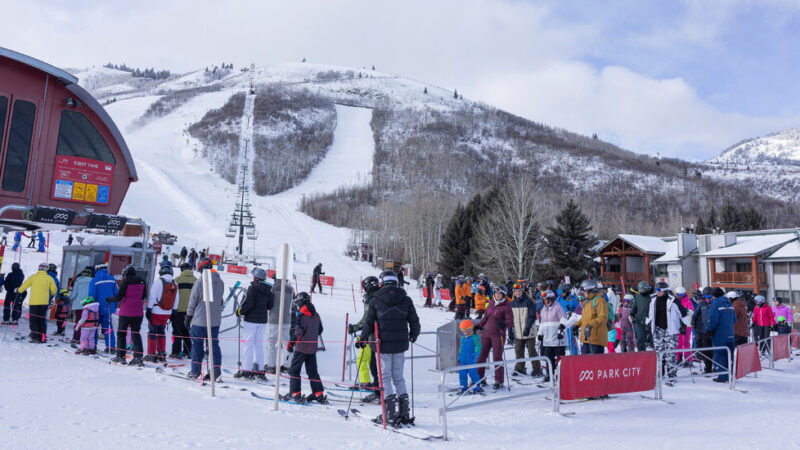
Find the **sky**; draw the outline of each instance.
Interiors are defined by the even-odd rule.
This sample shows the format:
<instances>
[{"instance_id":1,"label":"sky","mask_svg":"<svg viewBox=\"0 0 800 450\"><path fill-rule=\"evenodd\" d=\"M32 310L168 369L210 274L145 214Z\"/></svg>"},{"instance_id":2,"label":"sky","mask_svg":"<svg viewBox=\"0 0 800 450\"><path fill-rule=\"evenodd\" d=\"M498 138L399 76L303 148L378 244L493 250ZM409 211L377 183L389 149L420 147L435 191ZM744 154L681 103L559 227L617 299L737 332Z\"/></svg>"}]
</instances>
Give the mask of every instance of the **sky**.
<instances>
[{"instance_id":1,"label":"sky","mask_svg":"<svg viewBox=\"0 0 800 450\"><path fill-rule=\"evenodd\" d=\"M182 1L0 0L0 12L15 20L5 21L0 32L0 44L60 67L82 68L109 62L185 72L224 62L240 67L302 60L356 67L366 66L458 90L465 98L482 101L535 121L589 135L593 134L635 152L695 160L709 159L740 140L800 125L800 0L606 0L602 1L556 0L401 0Z\"/></svg>"}]
</instances>

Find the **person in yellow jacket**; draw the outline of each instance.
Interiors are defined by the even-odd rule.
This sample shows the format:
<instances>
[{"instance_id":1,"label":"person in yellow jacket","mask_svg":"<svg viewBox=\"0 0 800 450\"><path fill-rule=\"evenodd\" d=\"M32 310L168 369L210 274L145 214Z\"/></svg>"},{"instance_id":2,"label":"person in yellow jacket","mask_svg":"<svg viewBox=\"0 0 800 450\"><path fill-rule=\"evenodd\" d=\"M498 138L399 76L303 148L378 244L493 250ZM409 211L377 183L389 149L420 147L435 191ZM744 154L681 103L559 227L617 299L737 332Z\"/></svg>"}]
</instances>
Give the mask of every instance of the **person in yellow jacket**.
<instances>
[{"instance_id":1,"label":"person in yellow jacket","mask_svg":"<svg viewBox=\"0 0 800 450\"><path fill-rule=\"evenodd\" d=\"M57 293L57 288L53 277L48 274L48 264L39 264L37 272L24 281L17 291L19 293L31 290L29 297L30 331L30 338L32 343L46 343L47 320L46 315L50 303L50 299Z\"/></svg>"},{"instance_id":2,"label":"person in yellow jacket","mask_svg":"<svg viewBox=\"0 0 800 450\"><path fill-rule=\"evenodd\" d=\"M608 330L607 326L608 318L608 305L603 294L600 284L596 280L586 279L581 285L583 298L581 319L576 322L574 327L578 329L580 333L581 349L581 354L600 354L604 353L608 343Z\"/></svg>"}]
</instances>

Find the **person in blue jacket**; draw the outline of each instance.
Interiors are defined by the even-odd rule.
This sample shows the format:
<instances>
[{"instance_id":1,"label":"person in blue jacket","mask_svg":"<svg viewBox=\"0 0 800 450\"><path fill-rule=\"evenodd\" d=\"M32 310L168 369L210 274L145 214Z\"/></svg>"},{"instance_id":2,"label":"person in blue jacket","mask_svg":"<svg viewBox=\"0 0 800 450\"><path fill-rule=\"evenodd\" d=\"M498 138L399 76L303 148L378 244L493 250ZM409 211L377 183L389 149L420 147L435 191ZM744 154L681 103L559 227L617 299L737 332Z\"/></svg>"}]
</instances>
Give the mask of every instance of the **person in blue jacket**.
<instances>
[{"instance_id":1,"label":"person in blue jacket","mask_svg":"<svg viewBox=\"0 0 800 450\"><path fill-rule=\"evenodd\" d=\"M474 323L470 320L462 320L459 325L462 334L458 356L458 361L459 365L468 365L475 364L481 351L480 337L474 333ZM472 393L481 393L482 389L477 368L459 370L460 390L462 394L468 391L468 375L473 386Z\"/></svg>"},{"instance_id":2,"label":"person in blue jacket","mask_svg":"<svg viewBox=\"0 0 800 450\"><path fill-rule=\"evenodd\" d=\"M12 251L16 251L19 247L21 242L22 234L21 232L16 232L14 235L14 244L12 248Z\"/></svg>"},{"instance_id":3,"label":"person in blue jacket","mask_svg":"<svg viewBox=\"0 0 800 450\"><path fill-rule=\"evenodd\" d=\"M37 252L44 252L46 251L45 246L46 241L43 233L40 230L37 235L38 245Z\"/></svg>"},{"instance_id":4,"label":"person in blue jacket","mask_svg":"<svg viewBox=\"0 0 800 450\"><path fill-rule=\"evenodd\" d=\"M50 263L48 266L48 270L47 272L53 279L56 285L57 290L57 294L60 293L60 283L58 279L57 266L55 263ZM50 297L54 297L56 296L52 296Z\"/></svg>"},{"instance_id":5,"label":"person in blue jacket","mask_svg":"<svg viewBox=\"0 0 800 450\"><path fill-rule=\"evenodd\" d=\"M707 328L707 332L712 335L712 342L713 346L725 346L729 348L732 356L734 349L734 327L736 320L734 308L722 289L715 287L712 294L714 298L709 307L709 316ZM712 380L716 382L725 383L729 381L728 374L724 371L728 371L728 353L723 350L714 350L714 371L723 372Z\"/></svg>"},{"instance_id":6,"label":"person in blue jacket","mask_svg":"<svg viewBox=\"0 0 800 450\"><path fill-rule=\"evenodd\" d=\"M573 314L577 311L580 305L576 297L570 293L572 288L566 283L559 286L557 291L558 295L557 301L564 310L568 319ZM566 330L566 339L568 344L570 356L579 354L577 345L573 335L571 327Z\"/></svg>"},{"instance_id":7,"label":"person in blue jacket","mask_svg":"<svg viewBox=\"0 0 800 450\"><path fill-rule=\"evenodd\" d=\"M102 263L95 266L95 274L89 285L88 296L94 298L99 304L100 321L105 339L105 353L111 353L116 344L115 337L111 321L111 316L116 310L116 303L113 302L109 303L106 299L110 297L115 297L118 293L118 288L117 283L113 276L108 272L108 263Z\"/></svg>"}]
</instances>

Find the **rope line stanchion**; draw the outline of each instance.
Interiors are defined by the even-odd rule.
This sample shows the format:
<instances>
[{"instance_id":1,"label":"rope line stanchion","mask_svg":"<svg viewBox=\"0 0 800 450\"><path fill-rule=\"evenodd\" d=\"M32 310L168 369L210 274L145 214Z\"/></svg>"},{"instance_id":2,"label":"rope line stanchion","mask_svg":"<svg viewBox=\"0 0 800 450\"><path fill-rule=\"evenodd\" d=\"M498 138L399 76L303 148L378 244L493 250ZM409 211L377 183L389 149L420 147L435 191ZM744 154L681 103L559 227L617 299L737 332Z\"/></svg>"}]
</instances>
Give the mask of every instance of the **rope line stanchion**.
<instances>
[{"instance_id":1,"label":"rope line stanchion","mask_svg":"<svg viewBox=\"0 0 800 450\"><path fill-rule=\"evenodd\" d=\"M732 380L735 374L731 363L732 355L729 347L725 346L714 346L688 349L671 349L658 353L657 360L657 390L658 394L656 400L663 400L663 387L662 360L667 354L690 353L692 358L697 357L699 361L701 358L708 358L700 352L706 351L725 350L727 354L728 364L728 368L724 371L710 373L715 375L727 374L729 378L729 391L734 389ZM689 364L688 368L693 379L693 366ZM712 360L713 365L717 366L720 365Z\"/></svg>"},{"instance_id":2,"label":"rope line stanchion","mask_svg":"<svg viewBox=\"0 0 800 450\"><path fill-rule=\"evenodd\" d=\"M343 353L342 374L342 383L345 379L345 374L347 354L348 345L347 344L347 340L349 324L349 313L347 312L345 320L345 333Z\"/></svg>"}]
</instances>

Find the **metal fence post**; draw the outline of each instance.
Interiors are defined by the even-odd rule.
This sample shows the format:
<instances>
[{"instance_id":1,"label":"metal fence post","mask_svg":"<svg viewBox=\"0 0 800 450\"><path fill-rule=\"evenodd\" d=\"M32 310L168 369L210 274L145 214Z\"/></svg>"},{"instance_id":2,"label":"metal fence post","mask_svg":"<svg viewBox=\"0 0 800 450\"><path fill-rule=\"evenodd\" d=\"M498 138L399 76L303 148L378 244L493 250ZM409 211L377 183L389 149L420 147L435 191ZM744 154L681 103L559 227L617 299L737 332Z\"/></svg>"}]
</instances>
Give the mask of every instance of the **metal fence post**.
<instances>
[{"instance_id":1,"label":"metal fence post","mask_svg":"<svg viewBox=\"0 0 800 450\"><path fill-rule=\"evenodd\" d=\"M441 374L440 381L441 406L440 413L440 418L442 422L443 430L443 438L446 442L447 438L447 429L446 406L446 399L445 380L447 372L446 370L443 370Z\"/></svg>"},{"instance_id":2,"label":"metal fence post","mask_svg":"<svg viewBox=\"0 0 800 450\"><path fill-rule=\"evenodd\" d=\"M769 367L770 369L774 369L774 339L772 335L769 338L770 351L769 358Z\"/></svg>"},{"instance_id":3,"label":"metal fence post","mask_svg":"<svg viewBox=\"0 0 800 450\"><path fill-rule=\"evenodd\" d=\"M731 390L735 389L735 382L736 378L735 378L737 362L738 358L738 345L734 350L732 357L732 361L729 361L730 379L731 380L730 387Z\"/></svg>"}]
</instances>

